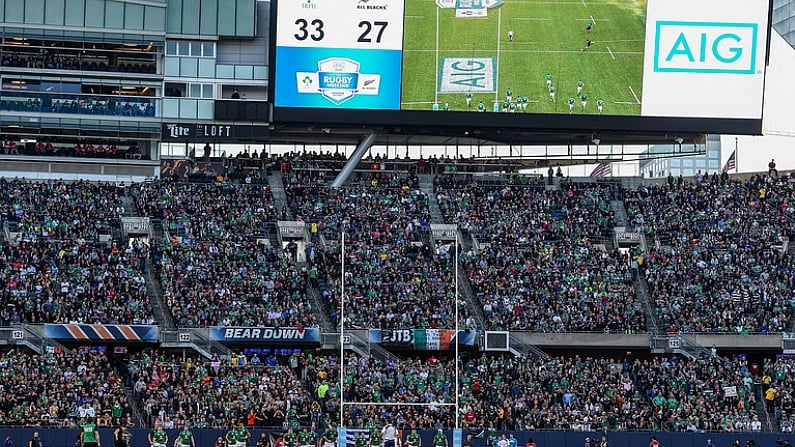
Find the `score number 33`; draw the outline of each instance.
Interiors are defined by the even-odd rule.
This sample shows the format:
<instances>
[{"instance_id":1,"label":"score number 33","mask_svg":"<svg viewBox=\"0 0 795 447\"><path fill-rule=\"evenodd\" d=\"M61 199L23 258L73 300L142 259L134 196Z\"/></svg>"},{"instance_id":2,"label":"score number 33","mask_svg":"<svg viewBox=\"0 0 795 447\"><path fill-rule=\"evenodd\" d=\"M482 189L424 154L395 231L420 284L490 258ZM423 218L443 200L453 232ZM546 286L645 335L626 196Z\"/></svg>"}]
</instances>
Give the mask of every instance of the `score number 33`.
<instances>
[{"instance_id":1,"label":"score number 33","mask_svg":"<svg viewBox=\"0 0 795 447\"><path fill-rule=\"evenodd\" d=\"M300 18L295 21L295 24L298 28L298 32L294 34L295 39L299 41L303 41L309 38L314 41L321 41L325 38L324 23L322 19L314 19L310 22L306 19ZM372 22L366 21L361 21L357 26L363 30L357 40L360 43L373 43L372 33L376 27L375 38L375 42L380 44L384 32L389 23L385 21L376 21Z\"/></svg>"}]
</instances>

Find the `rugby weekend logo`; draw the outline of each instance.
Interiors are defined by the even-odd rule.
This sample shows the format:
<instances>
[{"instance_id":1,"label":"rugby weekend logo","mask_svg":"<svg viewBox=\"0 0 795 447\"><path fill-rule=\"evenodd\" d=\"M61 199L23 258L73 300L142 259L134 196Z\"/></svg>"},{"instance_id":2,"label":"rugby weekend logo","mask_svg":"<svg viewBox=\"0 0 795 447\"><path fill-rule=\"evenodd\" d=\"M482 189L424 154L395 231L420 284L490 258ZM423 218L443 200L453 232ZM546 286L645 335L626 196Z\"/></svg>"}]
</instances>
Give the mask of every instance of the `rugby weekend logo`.
<instances>
[{"instance_id":1,"label":"rugby weekend logo","mask_svg":"<svg viewBox=\"0 0 795 447\"><path fill-rule=\"evenodd\" d=\"M328 58L318 61L318 70L314 72L296 72L297 89L299 94L319 94L335 105L340 105L357 95L379 95L381 74L369 74L360 72L360 62L346 58Z\"/></svg>"},{"instance_id":2,"label":"rugby weekend logo","mask_svg":"<svg viewBox=\"0 0 795 447\"><path fill-rule=\"evenodd\" d=\"M656 26L654 56L654 72L685 73L742 74L757 74L758 23L703 22L671 21L657 21Z\"/></svg>"}]
</instances>

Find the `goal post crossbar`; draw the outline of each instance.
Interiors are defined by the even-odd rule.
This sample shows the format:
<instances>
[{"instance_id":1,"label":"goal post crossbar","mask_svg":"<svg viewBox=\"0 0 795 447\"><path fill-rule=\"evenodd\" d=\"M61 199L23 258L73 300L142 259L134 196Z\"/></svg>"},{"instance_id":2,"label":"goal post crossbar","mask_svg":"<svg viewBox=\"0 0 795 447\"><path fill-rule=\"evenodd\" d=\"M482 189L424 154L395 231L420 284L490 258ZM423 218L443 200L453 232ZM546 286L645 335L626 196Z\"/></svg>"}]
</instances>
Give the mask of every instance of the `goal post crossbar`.
<instances>
[{"instance_id":1,"label":"goal post crossbar","mask_svg":"<svg viewBox=\"0 0 795 447\"><path fill-rule=\"evenodd\" d=\"M345 401L341 403L344 405L371 406L426 406L450 406L455 407L457 403L438 402L424 403L419 403L415 402L413 403L391 402L355 402Z\"/></svg>"}]
</instances>

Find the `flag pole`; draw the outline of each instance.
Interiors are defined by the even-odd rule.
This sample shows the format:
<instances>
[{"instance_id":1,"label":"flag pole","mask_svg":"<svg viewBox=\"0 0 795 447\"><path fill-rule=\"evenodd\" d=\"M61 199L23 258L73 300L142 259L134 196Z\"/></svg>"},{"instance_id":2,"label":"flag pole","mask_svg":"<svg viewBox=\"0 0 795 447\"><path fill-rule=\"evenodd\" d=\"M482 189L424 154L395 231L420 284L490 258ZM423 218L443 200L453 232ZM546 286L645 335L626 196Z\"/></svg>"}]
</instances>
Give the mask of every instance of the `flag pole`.
<instances>
[{"instance_id":1,"label":"flag pole","mask_svg":"<svg viewBox=\"0 0 795 447\"><path fill-rule=\"evenodd\" d=\"M735 137L735 149L734 153L735 159L735 173L739 173L738 151L738 137Z\"/></svg>"}]
</instances>

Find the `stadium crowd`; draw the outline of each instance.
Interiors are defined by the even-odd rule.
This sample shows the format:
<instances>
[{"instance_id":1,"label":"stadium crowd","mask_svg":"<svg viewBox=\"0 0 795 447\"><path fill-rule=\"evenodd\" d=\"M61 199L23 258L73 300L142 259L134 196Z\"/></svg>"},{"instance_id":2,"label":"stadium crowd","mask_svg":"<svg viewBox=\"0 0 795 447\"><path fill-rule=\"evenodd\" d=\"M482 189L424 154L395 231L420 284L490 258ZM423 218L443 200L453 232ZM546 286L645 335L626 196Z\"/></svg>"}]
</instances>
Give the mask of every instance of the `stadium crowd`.
<instances>
[{"instance_id":1,"label":"stadium crowd","mask_svg":"<svg viewBox=\"0 0 795 447\"><path fill-rule=\"evenodd\" d=\"M94 53L86 54L86 50L56 48L58 49L42 48L37 52L29 51L15 51L3 48L1 62L3 67L14 68L99 71L154 74L156 70L153 54L150 61L145 57L138 59L139 54L132 54ZM124 62L125 56L131 60Z\"/></svg>"},{"instance_id":2,"label":"stadium crowd","mask_svg":"<svg viewBox=\"0 0 795 447\"><path fill-rule=\"evenodd\" d=\"M159 250L157 264L161 272L163 295L177 325L182 327L227 326L315 326L315 315L306 296L306 279L296 263L296 253L286 249L259 244L254 236L266 230L275 221L276 211L269 189L260 185L174 184L157 184L137 185L134 193L141 214L162 219L171 240Z\"/></svg>"},{"instance_id":3,"label":"stadium crowd","mask_svg":"<svg viewBox=\"0 0 795 447\"><path fill-rule=\"evenodd\" d=\"M315 187L291 188L290 202L297 219L312 223L310 234L315 240L322 234L328 244L321 257L315 257L319 277L328 285L322 291L336 322L342 267L338 262L342 248L340 230L345 232L345 274L347 301L346 326L357 328L430 328L451 327L454 310L454 262L452 254L445 246L435 249L429 239L430 218L429 197L416 187L417 181L410 178L385 177L362 180L359 184L337 190Z\"/></svg>"},{"instance_id":4,"label":"stadium crowd","mask_svg":"<svg viewBox=\"0 0 795 447\"><path fill-rule=\"evenodd\" d=\"M346 328L451 328L455 263L451 247L433 243L429 230L432 199L420 189L417 177L382 173L366 176L341 189L324 188L326 177L286 171L287 208L278 211L268 185L151 183L122 188L102 184L0 180L0 217L20 235L14 244L1 244L0 267L4 323L35 322L140 323L153 321L143 276L150 253L161 279L164 299L178 326L318 326L307 292L308 285L318 286L336 325L342 233L345 237ZM623 190L599 185L562 184L556 191L521 182L493 187L456 183L454 188L436 188L436 199L447 223L457 223L473 246L477 240L482 249L462 251L460 261L490 328L555 332L578 331L637 332L646 330L645 317L633 288L635 267L647 281L664 331L786 331L791 314L792 258L780 252L792 227L790 205L794 196L788 180L757 177L740 183L716 178ZM795 412L791 358L768 360L759 371L742 358L710 356L694 360L659 356L625 359L578 355L543 358L464 355L460 384L454 381L455 361L426 354L383 362L351 354L342 366L337 357L316 350L284 357L239 354L226 359L184 359L162 350L134 354L127 366L136 400L149 425L160 422L167 427L225 427L234 420L261 426L303 425L321 427L325 416L335 413L339 391L350 401L440 403L404 409L352 406L346 409L349 427L364 427L389 415L404 426L449 427L455 415L449 404L460 387L463 423L469 429L548 430L760 431L765 407L783 432L791 431ZM86 359L59 351L33 358L10 350L4 358L4 386L44 364L51 393L67 393L57 424L67 423L86 404L116 414L125 401L103 353L89 351ZM131 194L140 214L160 219L170 239L149 246L135 239L127 247L103 241L124 213L123 194ZM615 224L611 200L624 200L631 225L642 230L650 242L648 251L622 255L605 242ZM307 225L309 241L300 257L296 245L278 249L256 241L268 237L277 218L287 215ZM1 393L2 423L28 425L52 416L49 405L22 405L9 393ZM95 395L70 396L75 385L64 378L89 368ZM337 380L344 365L342 391Z\"/></svg>"},{"instance_id":5,"label":"stadium crowd","mask_svg":"<svg viewBox=\"0 0 795 447\"><path fill-rule=\"evenodd\" d=\"M743 357L729 358L710 356L695 360L661 356L642 359L628 359L574 355L545 358L483 355L465 356L460 362L460 406L462 426L467 429L605 431L762 432L758 403L765 383L756 364L752 365ZM150 423L158 421L171 428L190 421L192 427L224 427L234 420L257 426L301 426L322 427L325 421L334 421L339 410L337 398L340 363L337 355L311 352L282 357L233 355L230 359L196 362L157 352L135 356L131 363L135 392ZM349 404L345 407L346 427L362 428L391 417L401 427L445 428L454 424L455 377L453 360L440 359L433 355L397 358L384 362L350 353L345 362L343 394L346 402L399 403L424 403L428 406L395 407ZM769 403L771 414L778 415L783 431L789 427L791 400L778 399ZM780 370L773 387L791 389L792 381ZM772 364L788 371L792 360L778 360Z\"/></svg>"},{"instance_id":6,"label":"stadium crowd","mask_svg":"<svg viewBox=\"0 0 795 447\"><path fill-rule=\"evenodd\" d=\"M124 392L123 381L114 371L104 351L85 349L68 351L56 350L41 354L31 354L21 350L12 349L0 355L0 363L3 391L0 395L0 424L9 426L48 427L76 427L79 422L89 417L96 419L100 425L106 426L133 423L131 406Z\"/></svg>"},{"instance_id":7,"label":"stadium crowd","mask_svg":"<svg viewBox=\"0 0 795 447\"><path fill-rule=\"evenodd\" d=\"M731 332L735 333L778 332L787 330L792 315L793 259L784 249L783 240L789 237L793 228L789 207L793 197L789 183L756 176L744 182L722 180L714 175L710 180L704 179L644 187L626 193L627 212L634 225L646 233L647 240L653 241L648 254L639 256L651 293L661 327L670 332Z\"/></svg>"},{"instance_id":8,"label":"stadium crowd","mask_svg":"<svg viewBox=\"0 0 795 447\"><path fill-rule=\"evenodd\" d=\"M290 366L290 361L281 361L272 355L262 358L258 356L233 355L223 361L217 357L207 361L189 358L185 360L178 356L158 351L138 353L131 358L129 367L134 393L141 407L149 425L162 424L164 428L180 428L187 424L195 428L224 428L235 421L257 426L280 427L287 420L297 424L308 425L312 404L311 394L302 386L300 369L305 365Z\"/></svg>"},{"instance_id":9,"label":"stadium crowd","mask_svg":"<svg viewBox=\"0 0 795 447\"><path fill-rule=\"evenodd\" d=\"M506 185L490 188L471 185L458 189L437 189L437 199L447 222L457 223L464 232L484 243L485 248L478 252L470 251L461 256L462 263L492 329L529 330L547 332L589 331L620 332L640 332L646 330L645 315L635 295L627 259L618 251L605 248L602 242L615 225L609 201L613 192L607 187L568 185L557 191L546 191L543 186Z\"/></svg>"},{"instance_id":10,"label":"stadium crowd","mask_svg":"<svg viewBox=\"0 0 795 447\"><path fill-rule=\"evenodd\" d=\"M17 243L0 245L0 281L3 285L0 295L3 307L0 314L4 323L61 323L144 324L153 322L153 313L147 296L143 273L148 255L148 247L140 241L132 241L127 247L99 240L101 235L110 236L120 216L124 214L119 191L114 185L101 185L84 182L33 183L2 179L0 183L0 214L5 222L17 232Z\"/></svg>"}]
</instances>

